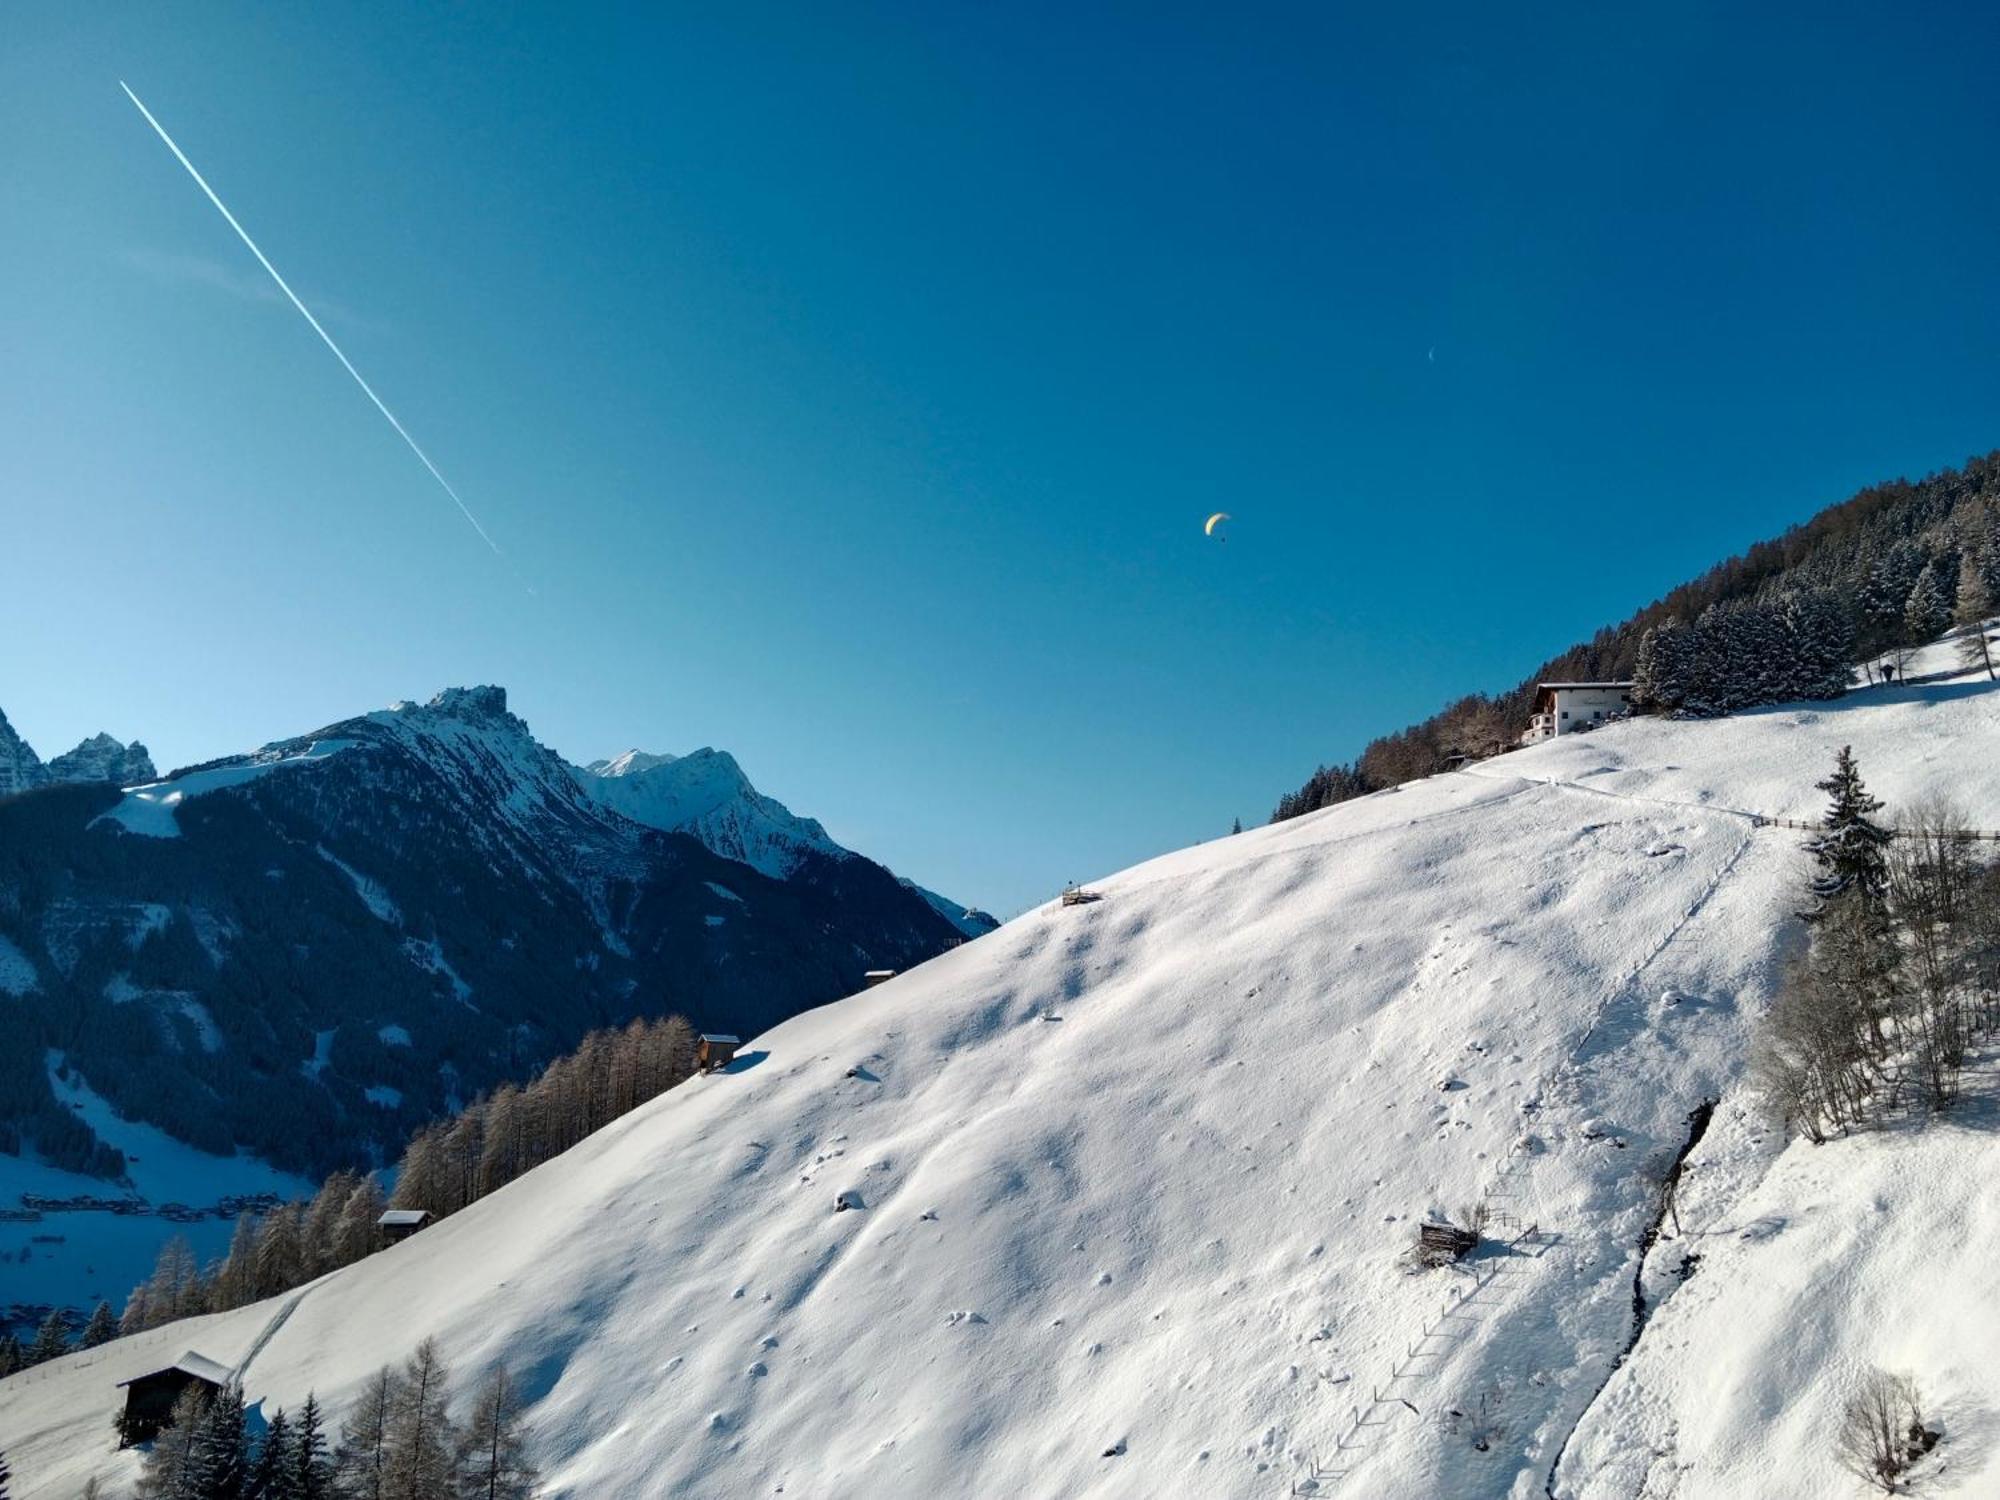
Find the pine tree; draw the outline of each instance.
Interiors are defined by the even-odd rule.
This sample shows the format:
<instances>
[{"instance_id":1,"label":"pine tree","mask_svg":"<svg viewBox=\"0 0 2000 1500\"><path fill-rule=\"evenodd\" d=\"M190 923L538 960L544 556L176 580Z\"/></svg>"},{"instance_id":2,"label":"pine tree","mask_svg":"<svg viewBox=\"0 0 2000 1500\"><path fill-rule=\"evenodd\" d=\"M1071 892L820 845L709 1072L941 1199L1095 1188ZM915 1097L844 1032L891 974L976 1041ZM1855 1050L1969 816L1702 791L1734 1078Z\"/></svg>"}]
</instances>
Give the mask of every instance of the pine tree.
<instances>
[{"instance_id":1,"label":"pine tree","mask_svg":"<svg viewBox=\"0 0 2000 1500\"><path fill-rule=\"evenodd\" d=\"M1243 831L1243 826L1239 816L1233 820L1231 832L1231 836L1240 835Z\"/></svg>"},{"instance_id":2,"label":"pine tree","mask_svg":"<svg viewBox=\"0 0 2000 1500\"><path fill-rule=\"evenodd\" d=\"M246 1414L241 1388L233 1382L214 1395L200 1418L189 1455L186 1481L190 1500L242 1500L248 1469Z\"/></svg>"},{"instance_id":3,"label":"pine tree","mask_svg":"<svg viewBox=\"0 0 2000 1500\"><path fill-rule=\"evenodd\" d=\"M385 1446L388 1500L452 1500L456 1436L448 1416L448 1373L434 1340L426 1337L406 1363L398 1386Z\"/></svg>"},{"instance_id":4,"label":"pine tree","mask_svg":"<svg viewBox=\"0 0 2000 1500\"><path fill-rule=\"evenodd\" d=\"M1639 645L1634 673L1634 700L1639 706L1669 712L1681 708L1687 701L1692 685L1695 638L1677 619L1669 619L1646 630Z\"/></svg>"},{"instance_id":5,"label":"pine tree","mask_svg":"<svg viewBox=\"0 0 2000 1500\"><path fill-rule=\"evenodd\" d=\"M176 1400L167 1426L161 1430L146 1453L136 1491L139 1500L191 1500L198 1492L190 1488L196 1448L202 1433L208 1402L204 1388L191 1383Z\"/></svg>"},{"instance_id":6,"label":"pine tree","mask_svg":"<svg viewBox=\"0 0 2000 1500\"><path fill-rule=\"evenodd\" d=\"M1785 696L1817 700L1841 697L1850 685L1853 632L1847 614L1837 599L1823 590L1796 590L1787 595L1779 608L1791 678Z\"/></svg>"},{"instance_id":7,"label":"pine tree","mask_svg":"<svg viewBox=\"0 0 2000 1500\"><path fill-rule=\"evenodd\" d=\"M1888 889L1885 848L1892 836L1871 820L1884 804L1867 792L1849 746L1838 751L1834 773L1815 785L1833 798L1819 836L1806 845L1820 869L1810 887L1822 910L1828 901L1852 891L1873 902L1880 902Z\"/></svg>"},{"instance_id":8,"label":"pine tree","mask_svg":"<svg viewBox=\"0 0 2000 1500\"><path fill-rule=\"evenodd\" d=\"M479 1389L458 1449L459 1497L463 1500L529 1500L539 1475L527 1461L518 1392L504 1368L496 1365Z\"/></svg>"},{"instance_id":9,"label":"pine tree","mask_svg":"<svg viewBox=\"0 0 2000 1500\"><path fill-rule=\"evenodd\" d=\"M40 1326L35 1338L26 1353L25 1364L32 1366L60 1357L69 1351L69 1314L66 1309L56 1308L51 1311Z\"/></svg>"},{"instance_id":10,"label":"pine tree","mask_svg":"<svg viewBox=\"0 0 2000 1500\"><path fill-rule=\"evenodd\" d=\"M386 1365L372 1376L343 1424L334 1463L338 1493L349 1500L389 1500L387 1460L390 1426L401 1400L400 1381Z\"/></svg>"},{"instance_id":11,"label":"pine tree","mask_svg":"<svg viewBox=\"0 0 2000 1500\"><path fill-rule=\"evenodd\" d=\"M100 1301L94 1309L82 1335L82 1347L86 1349L96 1348L118 1336L119 1330L118 1323L108 1301Z\"/></svg>"},{"instance_id":12,"label":"pine tree","mask_svg":"<svg viewBox=\"0 0 2000 1500\"><path fill-rule=\"evenodd\" d=\"M1957 573L1956 561L1936 557L1924 566L1907 600L1904 615L1905 645L1919 646L1932 641L1944 632L1952 619Z\"/></svg>"},{"instance_id":13,"label":"pine tree","mask_svg":"<svg viewBox=\"0 0 2000 1500\"><path fill-rule=\"evenodd\" d=\"M295 1425L292 1438L294 1471L291 1500L332 1500L334 1493L334 1469L327 1448L322 1416L315 1395L310 1392Z\"/></svg>"},{"instance_id":14,"label":"pine tree","mask_svg":"<svg viewBox=\"0 0 2000 1500\"><path fill-rule=\"evenodd\" d=\"M24 1367L25 1354L17 1338L10 1332L0 1336L0 1378L10 1375Z\"/></svg>"},{"instance_id":15,"label":"pine tree","mask_svg":"<svg viewBox=\"0 0 2000 1500\"><path fill-rule=\"evenodd\" d=\"M289 1420L282 1407L271 1417L261 1441L244 1490L245 1500L296 1500L296 1463Z\"/></svg>"}]
</instances>

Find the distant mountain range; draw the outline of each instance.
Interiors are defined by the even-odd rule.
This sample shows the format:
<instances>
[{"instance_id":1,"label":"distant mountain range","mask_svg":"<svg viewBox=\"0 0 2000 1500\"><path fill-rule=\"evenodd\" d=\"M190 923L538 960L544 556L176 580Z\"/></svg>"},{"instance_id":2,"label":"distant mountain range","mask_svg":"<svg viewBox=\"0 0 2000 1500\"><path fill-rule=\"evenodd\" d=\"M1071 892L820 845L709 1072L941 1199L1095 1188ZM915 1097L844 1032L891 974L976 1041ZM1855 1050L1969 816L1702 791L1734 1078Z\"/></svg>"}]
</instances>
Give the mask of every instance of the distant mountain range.
<instances>
[{"instance_id":1,"label":"distant mountain range","mask_svg":"<svg viewBox=\"0 0 2000 1500\"><path fill-rule=\"evenodd\" d=\"M104 732L91 737L45 764L0 712L0 798L53 784L110 781L128 784L155 779L157 773L145 746L136 741L127 746Z\"/></svg>"},{"instance_id":2,"label":"distant mountain range","mask_svg":"<svg viewBox=\"0 0 2000 1500\"><path fill-rule=\"evenodd\" d=\"M992 918L909 884L755 789L729 754L707 748L682 757L636 752L577 768L537 742L497 687L474 687L338 722L311 734L157 778L143 748L99 736L45 766L1 720L0 825L0 1003L19 1043L0 1055L0 1150L34 1149L59 1165L116 1176L122 1165L55 1101L50 1057L120 1110L210 1151L242 1150L308 1174L393 1153L415 1125L573 1045L588 1028L676 1010L702 1026L753 1034L799 1011L857 990L869 968L905 969L995 925Z\"/></svg>"}]
</instances>

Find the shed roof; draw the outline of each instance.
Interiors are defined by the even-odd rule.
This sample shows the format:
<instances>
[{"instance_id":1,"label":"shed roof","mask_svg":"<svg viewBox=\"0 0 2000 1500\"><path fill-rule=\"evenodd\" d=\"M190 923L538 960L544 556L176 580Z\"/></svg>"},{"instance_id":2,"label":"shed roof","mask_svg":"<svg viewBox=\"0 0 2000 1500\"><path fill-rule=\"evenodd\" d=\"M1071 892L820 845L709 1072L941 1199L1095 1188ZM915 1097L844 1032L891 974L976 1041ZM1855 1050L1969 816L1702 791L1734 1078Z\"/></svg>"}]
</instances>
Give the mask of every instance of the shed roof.
<instances>
[{"instance_id":1,"label":"shed roof","mask_svg":"<svg viewBox=\"0 0 2000 1500\"><path fill-rule=\"evenodd\" d=\"M430 1211L422 1209L388 1209L378 1218L378 1227L400 1227L420 1225L424 1220L430 1217Z\"/></svg>"},{"instance_id":2,"label":"shed roof","mask_svg":"<svg viewBox=\"0 0 2000 1500\"><path fill-rule=\"evenodd\" d=\"M894 978L898 971L891 969L877 969L865 971L864 978L874 979L879 978Z\"/></svg>"},{"instance_id":3,"label":"shed roof","mask_svg":"<svg viewBox=\"0 0 2000 1500\"><path fill-rule=\"evenodd\" d=\"M179 1372L218 1386L227 1385L232 1377L230 1369L193 1351L187 1351L172 1363L116 1383L121 1387L167 1373Z\"/></svg>"},{"instance_id":4,"label":"shed roof","mask_svg":"<svg viewBox=\"0 0 2000 1500\"><path fill-rule=\"evenodd\" d=\"M741 1039L735 1035L716 1033L701 1033L700 1040L704 1042L734 1045L741 1045Z\"/></svg>"}]
</instances>

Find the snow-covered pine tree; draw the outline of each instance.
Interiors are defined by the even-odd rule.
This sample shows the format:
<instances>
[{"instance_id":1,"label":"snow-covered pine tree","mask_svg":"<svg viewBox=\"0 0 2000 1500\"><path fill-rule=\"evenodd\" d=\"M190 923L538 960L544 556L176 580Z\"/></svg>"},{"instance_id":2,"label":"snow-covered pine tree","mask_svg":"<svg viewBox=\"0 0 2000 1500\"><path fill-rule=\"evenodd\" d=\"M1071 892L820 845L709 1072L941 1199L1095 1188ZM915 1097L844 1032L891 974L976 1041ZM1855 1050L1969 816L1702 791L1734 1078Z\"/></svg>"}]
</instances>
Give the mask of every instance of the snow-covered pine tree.
<instances>
[{"instance_id":1,"label":"snow-covered pine tree","mask_svg":"<svg viewBox=\"0 0 2000 1500\"><path fill-rule=\"evenodd\" d=\"M1925 564L1906 602L1904 616L1905 644L1914 647L1933 640L1943 633L1951 621L1955 599L1957 569L1956 560L1937 556Z\"/></svg>"},{"instance_id":2,"label":"snow-covered pine tree","mask_svg":"<svg viewBox=\"0 0 2000 1500\"><path fill-rule=\"evenodd\" d=\"M56 1308L50 1312L39 1327L36 1336L26 1351L25 1360L26 1365L37 1365L60 1357L69 1351L69 1314L66 1309Z\"/></svg>"},{"instance_id":3,"label":"snow-covered pine tree","mask_svg":"<svg viewBox=\"0 0 2000 1500\"><path fill-rule=\"evenodd\" d=\"M194 1457L208 1403L203 1386L190 1384L176 1401L166 1427L160 1431L145 1454L135 1494L139 1500L187 1500L196 1492L189 1487Z\"/></svg>"},{"instance_id":4,"label":"snow-covered pine tree","mask_svg":"<svg viewBox=\"0 0 2000 1500\"><path fill-rule=\"evenodd\" d=\"M296 1467L290 1420L281 1407L271 1417L260 1442L243 1491L244 1500L296 1500Z\"/></svg>"},{"instance_id":5,"label":"snow-covered pine tree","mask_svg":"<svg viewBox=\"0 0 2000 1500\"><path fill-rule=\"evenodd\" d=\"M1869 651L1900 643L1904 635L1906 606L1922 565L1922 558L1908 542L1898 542L1869 565L1858 590L1862 615L1868 631L1865 643Z\"/></svg>"},{"instance_id":6,"label":"snow-covered pine tree","mask_svg":"<svg viewBox=\"0 0 2000 1500\"><path fill-rule=\"evenodd\" d=\"M389 1500L387 1445L391 1423L401 1398L399 1382L393 1371L385 1365L370 1377L343 1424L334 1461L335 1491L346 1500Z\"/></svg>"},{"instance_id":7,"label":"snow-covered pine tree","mask_svg":"<svg viewBox=\"0 0 2000 1500\"><path fill-rule=\"evenodd\" d=\"M1810 889L1822 910L1831 899L1852 892L1879 903L1887 891L1887 871L1884 850L1892 835L1871 820L1884 804L1867 792L1849 745L1837 752L1835 771L1815 785L1833 799L1823 821L1823 832L1805 845L1819 867Z\"/></svg>"},{"instance_id":8,"label":"snow-covered pine tree","mask_svg":"<svg viewBox=\"0 0 2000 1500\"><path fill-rule=\"evenodd\" d=\"M1688 699L1692 676L1694 637L1679 620L1671 618L1645 630L1636 653L1634 697L1639 706L1669 712L1683 706Z\"/></svg>"},{"instance_id":9,"label":"snow-covered pine tree","mask_svg":"<svg viewBox=\"0 0 2000 1500\"><path fill-rule=\"evenodd\" d=\"M83 1331L81 1346L86 1349L96 1348L118 1336L119 1326L108 1301L98 1301Z\"/></svg>"},{"instance_id":10,"label":"snow-covered pine tree","mask_svg":"<svg viewBox=\"0 0 2000 1500\"><path fill-rule=\"evenodd\" d=\"M331 1500L335 1493L333 1462L328 1452L322 1415L314 1393L309 1393L293 1429L293 1479L292 1500Z\"/></svg>"},{"instance_id":11,"label":"snow-covered pine tree","mask_svg":"<svg viewBox=\"0 0 2000 1500\"><path fill-rule=\"evenodd\" d=\"M503 1366L494 1366L480 1386L458 1448L459 1500L529 1500L539 1475L528 1462L518 1392Z\"/></svg>"},{"instance_id":12,"label":"snow-covered pine tree","mask_svg":"<svg viewBox=\"0 0 2000 1500\"><path fill-rule=\"evenodd\" d=\"M211 1397L196 1425L195 1436L189 1452L185 1481L188 1500L241 1500L249 1469L245 1408L241 1388L233 1382Z\"/></svg>"},{"instance_id":13,"label":"snow-covered pine tree","mask_svg":"<svg viewBox=\"0 0 2000 1500\"><path fill-rule=\"evenodd\" d=\"M1850 682L1853 635L1850 619L1840 599L1826 590L1796 590L1785 596L1780 612L1791 678L1786 696L1817 700L1843 696Z\"/></svg>"},{"instance_id":14,"label":"snow-covered pine tree","mask_svg":"<svg viewBox=\"0 0 2000 1500\"><path fill-rule=\"evenodd\" d=\"M387 1494L393 1500L453 1500L454 1459L457 1437L448 1415L449 1374L434 1340L426 1337L406 1363L400 1379L386 1439Z\"/></svg>"}]
</instances>

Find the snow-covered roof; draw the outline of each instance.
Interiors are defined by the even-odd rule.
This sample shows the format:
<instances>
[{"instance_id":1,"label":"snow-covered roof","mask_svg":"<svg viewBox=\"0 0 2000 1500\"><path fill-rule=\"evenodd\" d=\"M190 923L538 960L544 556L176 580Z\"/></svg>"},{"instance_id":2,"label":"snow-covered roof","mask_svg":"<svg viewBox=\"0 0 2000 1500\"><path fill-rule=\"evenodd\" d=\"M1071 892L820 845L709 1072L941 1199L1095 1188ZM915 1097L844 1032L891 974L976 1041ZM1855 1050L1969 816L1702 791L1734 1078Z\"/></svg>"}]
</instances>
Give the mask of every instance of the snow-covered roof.
<instances>
[{"instance_id":1,"label":"snow-covered roof","mask_svg":"<svg viewBox=\"0 0 2000 1500\"><path fill-rule=\"evenodd\" d=\"M1634 685L1632 681L1548 681L1537 684L1540 690L1570 690L1583 689L1628 690Z\"/></svg>"},{"instance_id":2,"label":"snow-covered roof","mask_svg":"<svg viewBox=\"0 0 2000 1500\"><path fill-rule=\"evenodd\" d=\"M716 1033L702 1033L699 1038L703 1042L715 1044L740 1045L742 1040L735 1035Z\"/></svg>"},{"instance_id":3,"label":"snow-covered roof","mask_svg":"<svg viewBox=\"0 0 2000 1500\"><path fill-rule=\"evenodd\" d=\"M116 1383L121 1387L159 1375L177 1371L218 1386L227 1385L232 1377L231 1369L193 1351L187 1351L171 1364Z\"/></svg>"},{"instance_id":4,"label":"snow-covered roof","mask_svg":"<svg viewBox=\"0 0 2000 1500\"><path fill-rule=\"evenodd\" d=\"M406 1227L419 1225L430 1216L429 1211L421 1209L388 1209L378 1219L378 1227Z\"/></svg>"}]
</instances>

